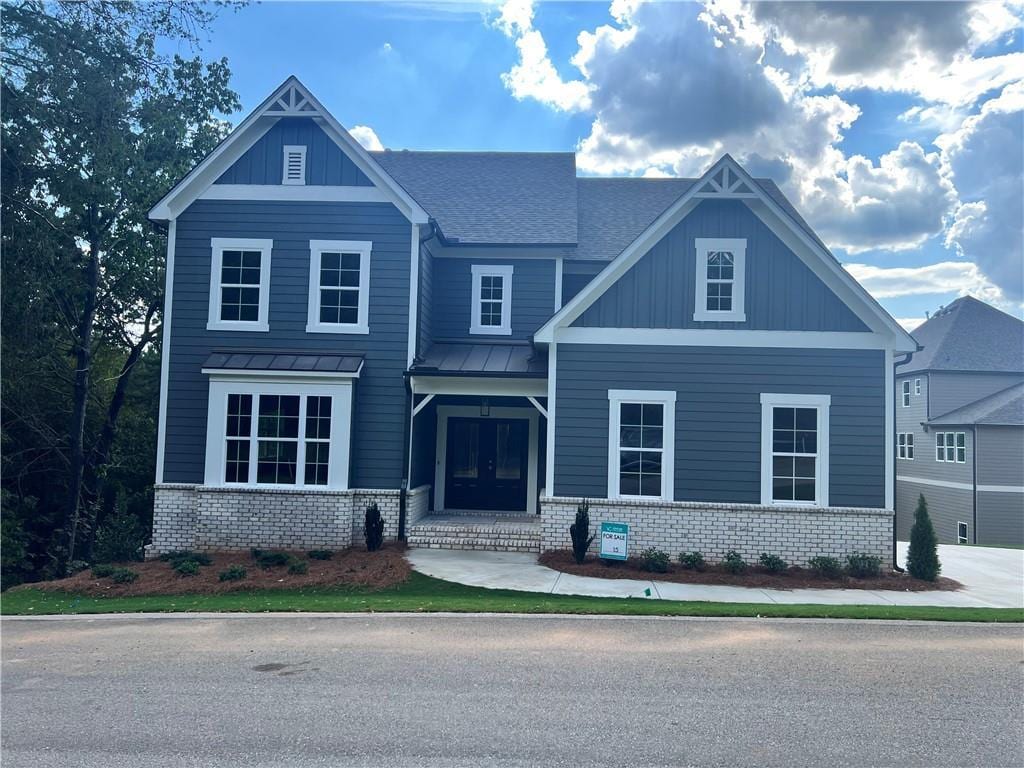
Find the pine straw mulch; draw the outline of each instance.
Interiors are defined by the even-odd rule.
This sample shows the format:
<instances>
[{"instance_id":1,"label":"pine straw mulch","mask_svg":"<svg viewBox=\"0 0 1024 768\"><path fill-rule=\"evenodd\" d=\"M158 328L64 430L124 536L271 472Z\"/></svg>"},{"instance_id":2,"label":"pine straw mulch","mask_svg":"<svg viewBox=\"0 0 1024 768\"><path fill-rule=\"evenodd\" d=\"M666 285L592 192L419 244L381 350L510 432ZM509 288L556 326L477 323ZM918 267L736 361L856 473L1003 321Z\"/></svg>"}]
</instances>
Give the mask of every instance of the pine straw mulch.
<instances>
[{"instance_id":1,"label":"pine straw mulch","mask_svg":"<svg viewBox=\"0 0 1024 768\"><path fill-rule=\"evenodd\" d=\"M963 585L952 579L941 577L933 583L913 578L905 573L889 572L875 578L855 578L845 575L837 579L827 579L807 569L792 567L782 574L770 574L762 566L752 565L742 574L731 574L719 565L709 564L703 572L684 569L676 563L671 564L668 573L655 573L645 570L638 557L614 563L589 556L583 564L576 564L570 551L557 550L541 553L539 563L547 567L573 575L611 579L639 579L688 584L718 585L789 590L796 589L845 589L918 591L952 591L960 589Z\"/></svg>"},{"instance_id":2,"label":"pine straw mulch","mask_svg":"<svg viewBox=\"0 0 1024 768\"><path fill-rule=\"evenodd\" d=\"M139 578L131 584L118 584L107 578L94 578L88 569L68 578L27 584L23 588L63 591L95 597L147 596L156 595L212 594L273 589L291 589L341 587L361 587L377 590L405 582L412 570L404 555L404 548L392 543L376 553L354 548L335 552L329 561L310 559L305 551L290 553L308 563L308 572L304 574L289 574L287 565L262 569L248 552L209 552L212 562L210 566L201 566L197 575L183 576L174 571L169 563L157 560L117 564L137 572ZM218 573L235 564L245 567L248 575L242 580L221 582Z\"/></svg>"}]
</instances>

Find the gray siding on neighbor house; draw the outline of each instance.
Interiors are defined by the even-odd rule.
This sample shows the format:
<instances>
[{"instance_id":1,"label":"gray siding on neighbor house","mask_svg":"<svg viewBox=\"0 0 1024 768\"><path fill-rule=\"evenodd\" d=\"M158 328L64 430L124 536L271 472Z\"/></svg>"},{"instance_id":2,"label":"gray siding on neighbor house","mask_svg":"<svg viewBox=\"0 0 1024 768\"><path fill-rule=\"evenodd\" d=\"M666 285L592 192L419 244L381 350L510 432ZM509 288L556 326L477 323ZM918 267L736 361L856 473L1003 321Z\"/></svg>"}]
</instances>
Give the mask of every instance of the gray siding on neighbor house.
<instances>
[{"instance_id":1,"label":"gray siding on neighbor house","mask_svg":"<svg viewBox=\"0 0 1024 768\"><path fill-rule=\"evenodd\" d=\"M990 546L1024 546L1024 493L991 492L979 491L977 499L978 508L977 543Z\"/></svg>"},{"instance_id":2,"label":"gray siding on neighbor house","mask_svg":"<svg viewBox=\"0 0 1024 768\"><path fill-rule=\"evenodd\" d=\"M884 395L884 360L882 351L595 345L558 344L557 373L555 491L558 496L607 496L609 389L676 390L675 500L760 503L761 393L799 393L830 394L830 504L835 506L884 507Z\"/></svg>"},{"instance_id":3,"label":"gray siding on neighbor house","mask_svg":"<svg viewBox=\"0 0 1024 768\"><path fill-rule=\"evenodd\" d=\"M433 262L433 299L436 307L432 322L434 339L528 339L554 312L555 259L489 259L476 261L465 258L435 258ZM512 283L511 336L470 334L472 294L472 267L474 263L492 265L511 265L513 269Z\"/></svg>"},{"instance_id":4,"label":"gray siding on neighbor house","mask_svg":"<svg viewBox=\"0 0 1024 768\"><path fill-rule=\"evenodd\" d=\"M282 118L214 183L230 184L281 185L283 169L283 146L288 145L306 145L306 185L321 185L372 186L372 182L321 128L311 118Z\"/></svg>"},{"instance_id":5,"label":"gray siding on neighbor house","mask_svg":"<svg viewBox=\"0 0 1024 768\"><path fill-rule=\"evenodd\" d=\"M866 326L777 236L740 201L706 201L702 202L572 324L577 327L658 328L711 328L828 331L867 331ZM746 238L746 321L731 323L694 321L696 266L695 238L709 237Z\"/></svg>"},{"instance_id":6,"label":"gray siding on neighbor house","mask_svg":"<svg viewBox=\"0 0 1024 768\"><path fill-rule=\"evenodd\" d=\"M1009 373L934 371L929 373L931 386L929 393L929 418L935 418L989 395L1004 389L1024 379L1021 374Z\"/></svg>"},{"instance_id":7,"label":"gray siding on neighbor house","mask_svg":"<svg viewBox=\"0 0 1024 768\"><path fill-rule=\"evenodd\" d=\"M897 482L896 494L897 510L896 523L898 539L907 541L914 521L914 513L920 496L923 495L928 505L928 510L940 544L957 544L957 522L964 522L968 524L968 543L973 543L974 530L973 517L973 491L965 489L939 487L906 481Z\"/></svg>"},{"instance_id":8,"label":"gray siding on neighbor house","mask_svg":"<svg viewBox=\"0 0 1024 768\"><path fill-rule=\"evenodd\" d=\"M203 200L193 203L177 220L164 471L164 482L202 483L204 471L208 381L199 368L212 350L265 350L363 354L366 361L355 391L351 487L399 488L402 475L406 394L403 373L406 367L411 224L391 204L222 201ZM372 240L369 298L369 335L306 334L310 239ZM211 237L273 238L270 281L269 332L207 331L211 261Z\"/></svg>"},{"instance_id":9,"label":"gray siding on neighbor house","mask_svg":"<svg viewBox=\"0 0 1024 768\"><path fill-rule=\"evenodd\" d=\"M978 455L977 477L979 486L1009 486L1019 488L1024 487L1024 426L979 426L976 440ZM979 490L977 499L978 509L978 544L1024 546L1024 492L989 491Z\"/></svg>"}]
</instances>

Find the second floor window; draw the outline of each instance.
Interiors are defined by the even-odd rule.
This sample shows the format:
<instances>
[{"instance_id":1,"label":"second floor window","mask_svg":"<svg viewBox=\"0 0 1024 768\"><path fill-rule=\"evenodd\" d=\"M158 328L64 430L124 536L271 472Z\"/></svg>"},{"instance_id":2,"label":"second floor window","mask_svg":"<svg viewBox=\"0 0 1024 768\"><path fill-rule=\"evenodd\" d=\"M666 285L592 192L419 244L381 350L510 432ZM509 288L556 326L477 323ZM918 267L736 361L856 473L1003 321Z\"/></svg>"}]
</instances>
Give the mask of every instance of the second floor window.
<instances>
[{"instance_id":1,"label":"second floor window","mask_svg":"<svg viewBox=\"0 0 1024 768\"><path fill-rule=\"evenodd\" d=\"M902 407L909 407L911 398L911 383L909 379L902 382Z\"/></svg>"},{"instance_id":2,"label":"second floor window","mask_svg":"<svg viewBox=\"0 0 1024 768\"><path fill-rule=\"evenodd\" d=\"M745 320L745 258L746 240L733 238L696 238L696 272L694 321L725 321L736 322Z\"/></svg>"},{"instance_id":3,"label":"second floor window","mask_svg":"<svg viewBox=\"0 0 1024 768\"><path fill-rule=\"evenodd\" d=\"M212 238L212 251L208 330L268 331L270 262L273 241L260 239L242 239Z\"/></svg>"},{"instance_id":4,"label":"second floor window","mask_svg":"<svg viewBox=\"0 0 1024 768\"><path fill-rule=\"evenodd\" d=\"M914 459L914 433L898 433L898 457L901 459L910 460Z\"/></svg>"},{"instance_id":5,"label":"second floor window","mask_svg":"<svg viewBox=\"0 0 1024 768\"><path fill-rule=\"evenodd\" d=\"M936 432L936 461L951 463L966 463L966 444L964 432Z\"/></svg>"},{"instance_id":6,"label":"second floor window","mask_svg":"<svg viewBox=\"0 0 1024 768\"><path fill-rule=\"evenodd\" d=\"M315 240L310 242L310 276L307 332L344 333L368 333L369 277L372 243L367 241L331 241Z\"/></svg>"},{"instance_id":7,"label":"second floor window","mask_svg":"<svg viewBox=\"0 0 1024 768\"><path fill-rule=\"evenodd\" d=\"M484 265L472 265L472 301L470 334L512 335L511 312L513 267L509 265L488 266Z\"/></svg>"}]
</instances>

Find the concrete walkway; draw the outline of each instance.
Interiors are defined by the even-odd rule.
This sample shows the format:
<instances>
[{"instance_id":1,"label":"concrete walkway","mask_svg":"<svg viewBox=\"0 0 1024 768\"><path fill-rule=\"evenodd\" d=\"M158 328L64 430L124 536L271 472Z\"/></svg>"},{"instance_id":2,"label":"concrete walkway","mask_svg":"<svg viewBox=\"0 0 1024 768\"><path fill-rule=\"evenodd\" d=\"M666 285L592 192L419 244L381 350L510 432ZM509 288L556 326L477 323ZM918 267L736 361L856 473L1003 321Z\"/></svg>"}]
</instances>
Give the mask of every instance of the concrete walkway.
<instances>
[{"instance_id":1,"label":"concrete walkway","mask_svg":"<svg viewBox=\"0 0 1024 768\"><path fill-rule=\"evenodd\" d=\"M939 553L944 575L962 582L966 587L956 592L902 592L882 590L806 589L790 590L683 584L632 579L617 580L575 576L538 565L536 555L518 553L413 549L407 554L415 570L430 576L472 586L554 594L665 599L669 600L789 604L902 605L1019 608L1024 607L1024 551L1016 550L940 545ZM899 564L905 564L906 543L900 543Z\"/></svg>"}]
</instances>

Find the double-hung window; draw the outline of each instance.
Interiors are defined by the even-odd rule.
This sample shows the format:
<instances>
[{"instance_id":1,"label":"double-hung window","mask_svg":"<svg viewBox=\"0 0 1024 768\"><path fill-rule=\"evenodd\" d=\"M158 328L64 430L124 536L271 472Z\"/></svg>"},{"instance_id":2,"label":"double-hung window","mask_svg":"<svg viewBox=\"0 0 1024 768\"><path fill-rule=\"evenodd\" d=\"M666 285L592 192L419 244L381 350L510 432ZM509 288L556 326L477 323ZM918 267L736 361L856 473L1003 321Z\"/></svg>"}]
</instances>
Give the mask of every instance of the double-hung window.
<instances>
[{"instance_id":1,"label":"double-hung window","mask_svg":"<svg viewBox=\"0 0 1024 768\"><path fill-rule=\"evenodd\" d=\"M365 334L369 332L368 325L370 262L372 243L368 241L342 241L312 240L310 244L310 273L307 328L307 332Z\"/></svg>"},{"instance_id":2,"label":"double-hung window","mask_svg":"<svg viewBox=\"0 0 1024 768\"><path fill-rule=\"evenodd\" d=\"M911 380L906 380L902 382L902 407L909 407L911 400Z\"/></svg>"},{"instance_id":3,"label":"double-hung window","mask_svg":"<svg viewBox=\"0 0 1024 768\"><path fill-rule=\"evenodd\" d=\"M674 483L674 439L676 393L672 391L609 390L609 445L608 482L610 498L636 497L672 500Z\"/></svg>"},{"instance_id":4,"label":"double-hung window","mask_svg":"<svg viewBox=\"0 0 1024 768\"><path fill-rule=\"evenodd\" d=\"M951 463L966 463L966 437L965 432L936 432L936 461Z\"/></svg>"},{"instance_id":5,"label":"double-hung window","mask_svg":"<svg viewBox=\"0 0 1024 768\"><path fill-rule=\"evenodd\" d=\"M745 260L746 240L734 238L696 238L696 248L695 307L693 319L697 321L720 321L739 322L745 320Z\"/></svg>"},{"instance_id":6,"label":"double-hung window","mask_svg":"<svg viewBox=\"0 0 1024 768\"><path fill-rule=\"evenodd\" d=\"M511 335L511 310L513 265L472 265L472 296L470 334Z\"/></svg>"},{"instance_id":7,"label":"double-hung window","mask_svg":"<svg viewBox=\"0 0 1024 768\"><path fill-rule=\"evenodd\" d=\"M761 492L763 504L828 506L829 421L830 395L816 395L762 393L762 435Z\"/></svg>"},{"instance_id":8,"label":"double-hung window","mask_svg":"<svg viewBox=\"0 0 1024 768\"><path fill-rule=\"evenodd\" d=\"M268 239L243 239L213 238L211 242L212 250L208 326L209 330L266 331L270 328L268 320L271 256L273 241Z\"/></svg>"},{"instance_id":9,"label":"double-hung window","mask_svg":"<svg viewBox=\"0 0 1024 768\"><path fill-rule=\"evenodd\" d=\"M914 433L899 433L897 437L898 451L898 458L906 460L914 460Z\"/></svg>"},{"instance_id":10,"label":"double-hung window","mask_svg":"<svg viewBox=\"0 0 1024 768\"><path fill-rule=\"evenodd\" d=\"M915 396L921 396L921 379L917 377L914 381L914 392Z\"/></svg>"}]
</instances>

